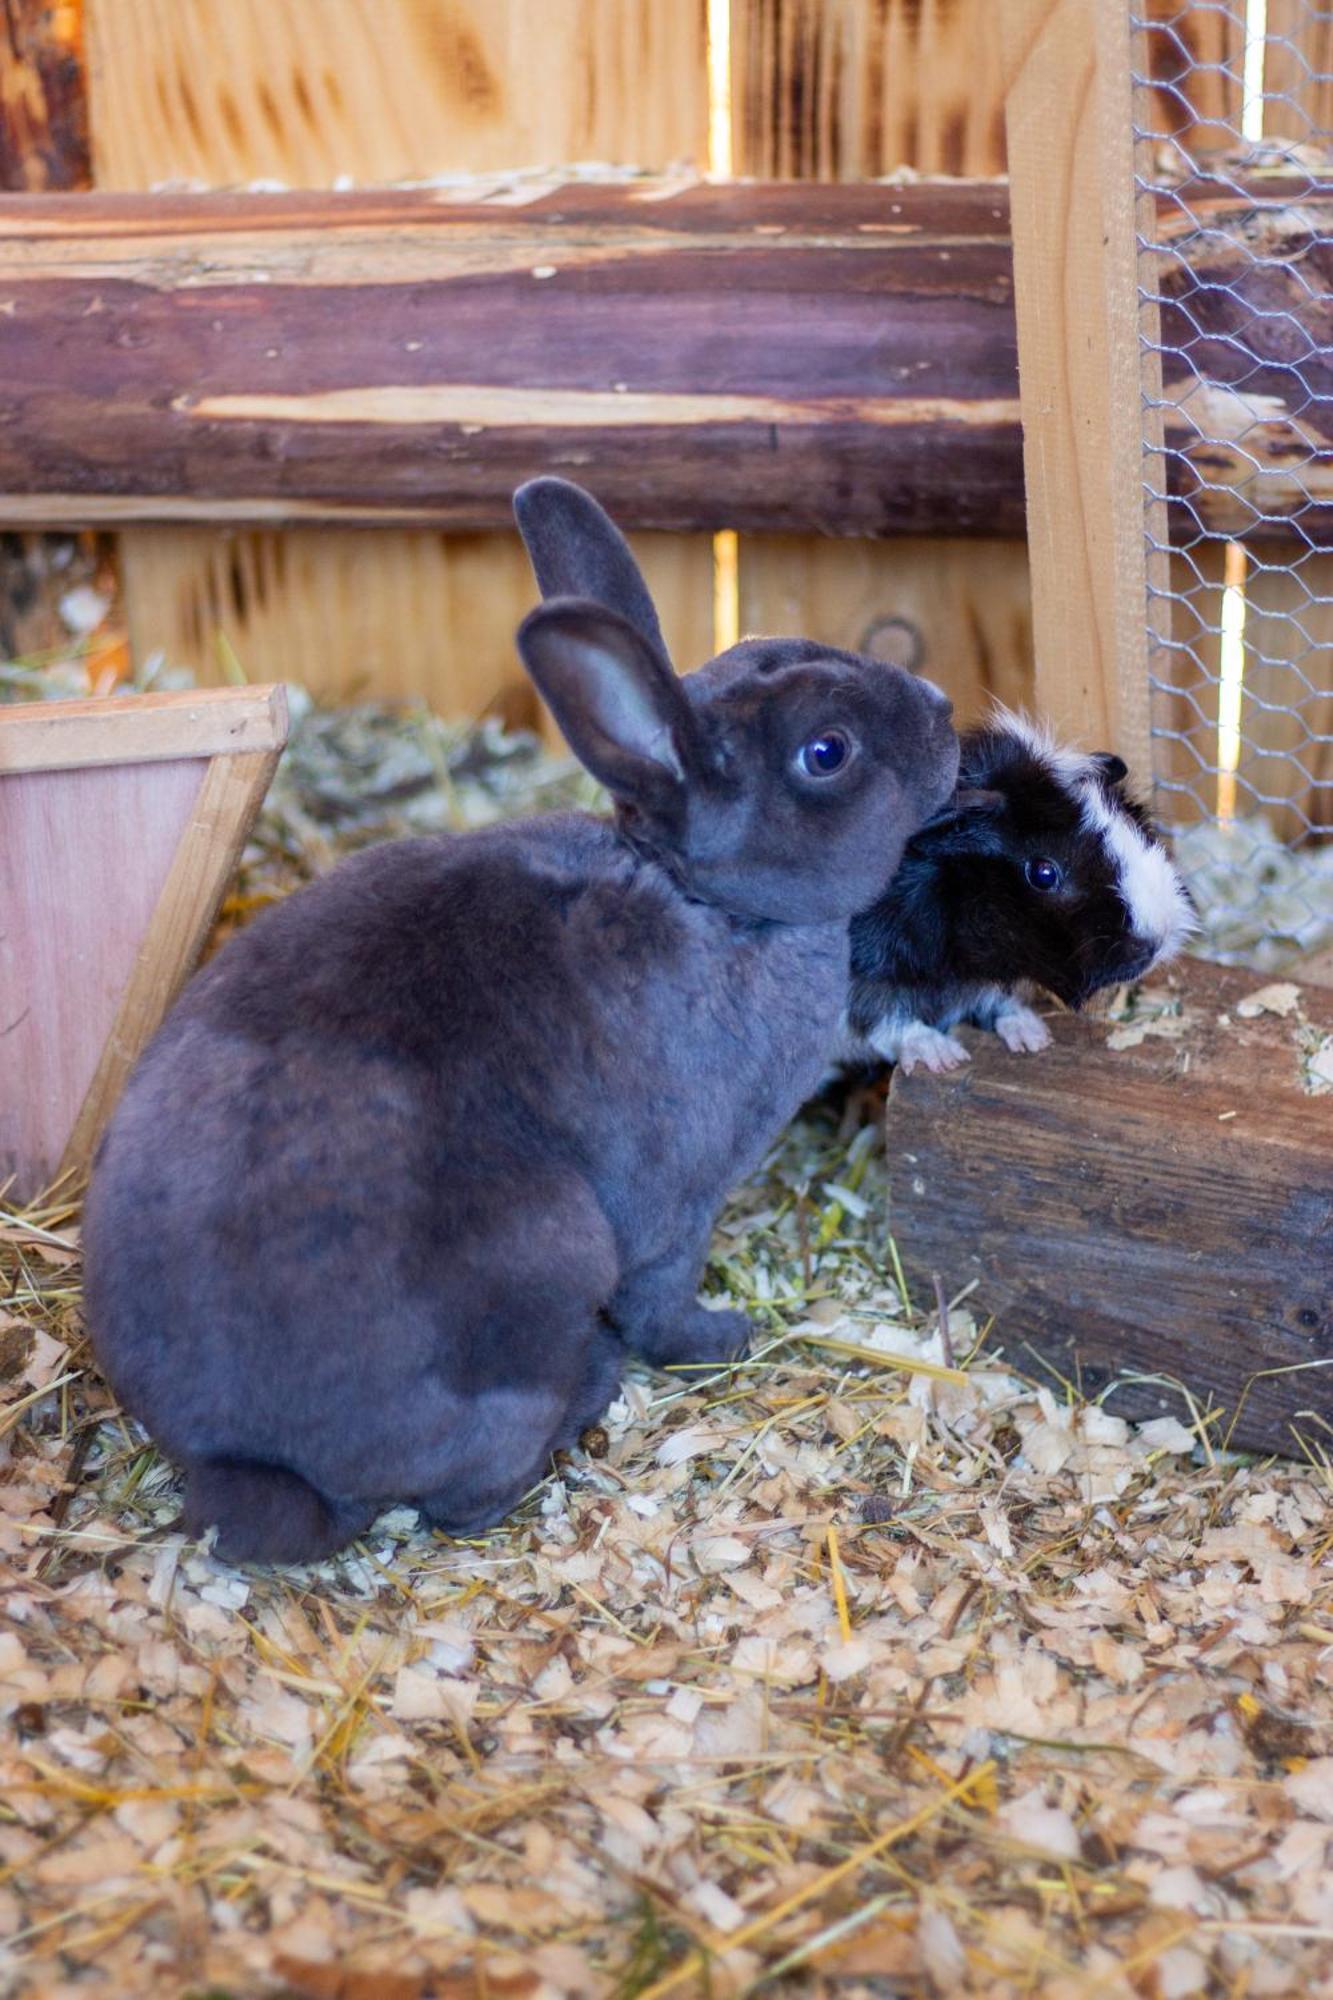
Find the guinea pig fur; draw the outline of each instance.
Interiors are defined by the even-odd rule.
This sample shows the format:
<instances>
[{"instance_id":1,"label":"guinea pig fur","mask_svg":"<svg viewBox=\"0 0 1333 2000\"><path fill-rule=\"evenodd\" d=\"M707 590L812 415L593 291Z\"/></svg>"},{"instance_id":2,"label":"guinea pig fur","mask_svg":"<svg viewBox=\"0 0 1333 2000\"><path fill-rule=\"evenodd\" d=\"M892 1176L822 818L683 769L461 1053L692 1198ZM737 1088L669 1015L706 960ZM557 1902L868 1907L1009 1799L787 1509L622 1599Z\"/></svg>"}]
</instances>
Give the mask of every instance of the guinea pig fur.
<instances>
[{"instance_id":1,"label":"guinea pig fur","mask_svg":"<svg viewBox=\"0 0 1333 2000\"><path fill-rule=\"evenodd\" d=\"M967 1049L948 1031L964 1021L994 1031L1011 1050L1035 1052L1049 1045L1050 1032L1031 1004L1046 992L1075 1010L1101 987L1138 979L1178 951L1196 925L1188 895L1156 827L1126 787L1127 768L1118 756L1059 747L1045 730L1022 717L1000 711L989 723L962 734L959 785L954 800L913 837L889 890L851 925L852 984L841 1053L844 1060L882 1059L943 1072L967 1061Z\"/></svg>"}]
</instances>

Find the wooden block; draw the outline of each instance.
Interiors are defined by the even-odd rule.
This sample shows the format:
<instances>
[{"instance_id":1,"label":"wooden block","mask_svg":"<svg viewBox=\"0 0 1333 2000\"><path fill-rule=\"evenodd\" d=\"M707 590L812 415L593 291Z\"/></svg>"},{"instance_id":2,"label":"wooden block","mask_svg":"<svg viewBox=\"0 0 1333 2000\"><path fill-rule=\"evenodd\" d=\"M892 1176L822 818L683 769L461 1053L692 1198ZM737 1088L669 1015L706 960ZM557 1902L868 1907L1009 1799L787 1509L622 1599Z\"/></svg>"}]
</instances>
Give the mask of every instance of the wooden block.
<instances>
[{"instance_id":1,"label":"wooden block","mask_svg":"<svg viewBox=\"0 0 1333 2000\"><path fill-rule=\"evenodd\" d=\"M127 1074L197 958L285 740L287 721L283 689L245 689L0 707L0 1172L11 1198L28 1199L61 1174L82 1174Z\"/></svg>"},{"instance_id":2,"label":"wooden block","mask_svg":"<svg viewBox=\"0 0 1333 2000\"><path fill-rule=\"evenodd\" d=\"M1252 973L1186 961L1153 981L1144 999L1178 1006L1132 1047L1107 1046L1115 1024L1092 1016L1055 1018L1053 1047L1037 1058L1010 1054L994 1038L966 1033L974 1060L953 1077L895 1074L889 1108L890 1224L908 1272L922 1285L938 1270L951 1293L978 1279L975 1307L996 1316L992 1339L1023 1372L1097 1392L1122 1377L1109 1407L1138 1415L1189 1414L1181 1383L1199 1408L1219 1411L1211 1440L1296 1455L1302 1436L1328 1444L1333 1408L1333 1094L1308 1095L1308 1055L1333 1033L1333 992L1301 987L1294 1012L1247 1015L1242 1003L1270 982Z\"/></svg>"}]
</instances>

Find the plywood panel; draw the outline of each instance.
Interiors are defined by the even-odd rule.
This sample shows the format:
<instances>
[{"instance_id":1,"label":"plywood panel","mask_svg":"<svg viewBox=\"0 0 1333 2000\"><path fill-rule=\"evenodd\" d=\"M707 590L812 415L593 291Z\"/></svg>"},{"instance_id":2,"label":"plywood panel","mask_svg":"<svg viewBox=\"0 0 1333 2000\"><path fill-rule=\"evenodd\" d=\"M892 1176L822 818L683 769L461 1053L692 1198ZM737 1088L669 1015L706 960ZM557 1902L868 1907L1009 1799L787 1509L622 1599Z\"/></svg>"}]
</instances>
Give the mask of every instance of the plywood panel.
<instances>
[{"instance_id":1,"label":"plywood panel","mask_svg":"<svg viewBox=\"0 0 1333 2000\"><path fill-rule=\"evenodd\" d=\"M221 185L260 177L316 186L522 169L590 159L657 169L706 157L705 0L87 0L95 182L102 187L143 188L174 179ZM317 692L339 697L356 687L421 697L460 717L496 702L518 718L536 713L519 677L511 637L534 592L513 537L450 539L398 530L338 537L309 529L241 538L182 528L123 535L127 608L137 657L156 650L217 680L222 633L253 679L299 676ZM707 538L692 538L657 561L664 625L686 659L698 656L699 610L711 601L711 551Z\"/></svg>"},{"instance_id":2,"label":"plywood panel","mask_svg":"<svg viewBox=\"0 0 1333 2000\"><path fill-rule=\"evenodd\" d=\"M926 174L992 175L1006 171L1001 13L991 0L732 0L733 119L736 172L784 178L844 180L879 177L902 167ZM881 543L747 536L740 540L741 629L807 632L832 643L855 645L869 633L877 650L911 660L947 686L963 719L978 714L990 694L1018 704L1031 701L1031 638L1026 552L1022 542L927 538Z\"/></svg>"},{"instance_id":3,"label":"plywood panel","mask_svg":"<svg viewBox=\"0 0 1333 2000\"><path fill-rule=\"evenodd\" d=\"M811 632L830 644L869 652L928 675L952 697L961 725L977 720L992 699L1019 707L1030 700L1031 612L1025 553L1022 543L922 539L817 542L805 537L747 537L741 577L741 629L784 633Z\"/></svg>"},{"instance_id":4,"label":"plywood panel","mask_svg":"<svg viewBox=\"0 0 1333 2000\"><path fill-rule=\"evenodd\" d=\"M0 937L0 1184L22 1165L37 1173L28 1193L53 1176L89 1088L207 766L199 758L133 767L109 767L12 775L0 780L0 907L6 914Z\"/></svg>"},{"instance_id":5,"label":"plywood panel","mask_svg":"<svg viewBox=\"0 0 1333 2000\"><path fill-rule=\"evenodd\" d=\"M514 649L513 628L534 600L535 588L518 536L365 530L250 532L186 528L169 531L148 555L154 588L137 593L131 605L131 647L140 659L161 644L164 622L174 636L172 656L214 680L226 666L225 645L233 647L249 679L278 660L283 675L337 701L372 698L441 705L460 718L497 710L516 722L531 716L531 689ZM634 544L662 609L664 630L677 662L697 665L711 650L711 591L708 543L704 538L640 534Z\"/></svg>"},{"instance_id":6,"label":"plywood panel","mask_svg":"<svg viewBox=\"0 0 1333 2000\"><path fill-rule=\"evenodd\" d=\"M733 7L733 117L743 152L739 171L777 178L848 179L878 174L906 164L925 174L988 175L1005 172L1004 89L1000 8L991 0L794 0L738 0Z\"/></svg>"}]
</instances>

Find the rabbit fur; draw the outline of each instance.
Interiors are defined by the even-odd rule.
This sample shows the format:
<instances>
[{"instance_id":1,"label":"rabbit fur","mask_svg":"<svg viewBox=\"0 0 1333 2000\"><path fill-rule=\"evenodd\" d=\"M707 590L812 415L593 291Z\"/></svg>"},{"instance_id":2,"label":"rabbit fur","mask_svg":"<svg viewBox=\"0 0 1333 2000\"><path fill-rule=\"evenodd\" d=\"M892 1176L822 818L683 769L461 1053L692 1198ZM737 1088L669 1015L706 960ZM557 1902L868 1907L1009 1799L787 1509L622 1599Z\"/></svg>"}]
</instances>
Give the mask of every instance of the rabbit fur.
<instances>
[{"instance_id":1,"label":"rabbit fur","mask_svg":"<svg viewBox=\"0 0 1333 2000\"><path fill-rule=\"evenodd\" d=\"M384 1506L407 1501L433 1526L466 1534L501 1519L616 1394L627 1352L660 1365L721 1363L746 1341L744 1315L703 1308L696 1296L716 1210L817 1082L848 990L848 920L885 886L910 835L952 792L958 755L945 696L897 668L798 639L747 640L680 680L671 672L648 591L624 540L588 494L544 478L520 490L515 509L545 600L519 629L521 656L581 760L613 795L614 819L570 813L368 849L260 916L191 981L137 1066L98 1153L85 1216L87 1307L92 1342L115 1392L186 1472L185 1523L234 1561L319 1559L364 1531Z\"/></svg>"}]
</instances>

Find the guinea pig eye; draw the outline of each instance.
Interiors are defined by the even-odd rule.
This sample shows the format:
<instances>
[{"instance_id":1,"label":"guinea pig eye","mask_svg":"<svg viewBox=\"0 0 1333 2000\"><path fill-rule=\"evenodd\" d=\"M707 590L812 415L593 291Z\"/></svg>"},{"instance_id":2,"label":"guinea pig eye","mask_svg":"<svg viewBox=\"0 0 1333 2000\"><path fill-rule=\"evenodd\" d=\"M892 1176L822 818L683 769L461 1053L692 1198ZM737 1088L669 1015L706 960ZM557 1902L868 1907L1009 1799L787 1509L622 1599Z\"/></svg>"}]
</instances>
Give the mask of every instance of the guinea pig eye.
<instances>
[{"instance_id":1,"label":"guinea pig eye","mask_svg":"<svg viewBox=\"0 0 1333 2000\"><path fill-rule=\"evenodd\" d=\"M1028 860L1025 866L1025 876L1029 885L1040 892L1049 893L1059 888L1063 880L1063 874L1058 864L1046 857L1035 857Z\"/></svg>"},{"instance_id":2,"label":"guinea pig eye","mask_svg":"<svg viewBox=\"0 0 1333 2000\"><path fill-rule=\"evenodd\" d=\"M820 778L832 776L844 767L851 753L850 739L840 730L828 729L805 743L799 752L797 761L802 771L810 777Z\"/></svg>"}]
</instances>

